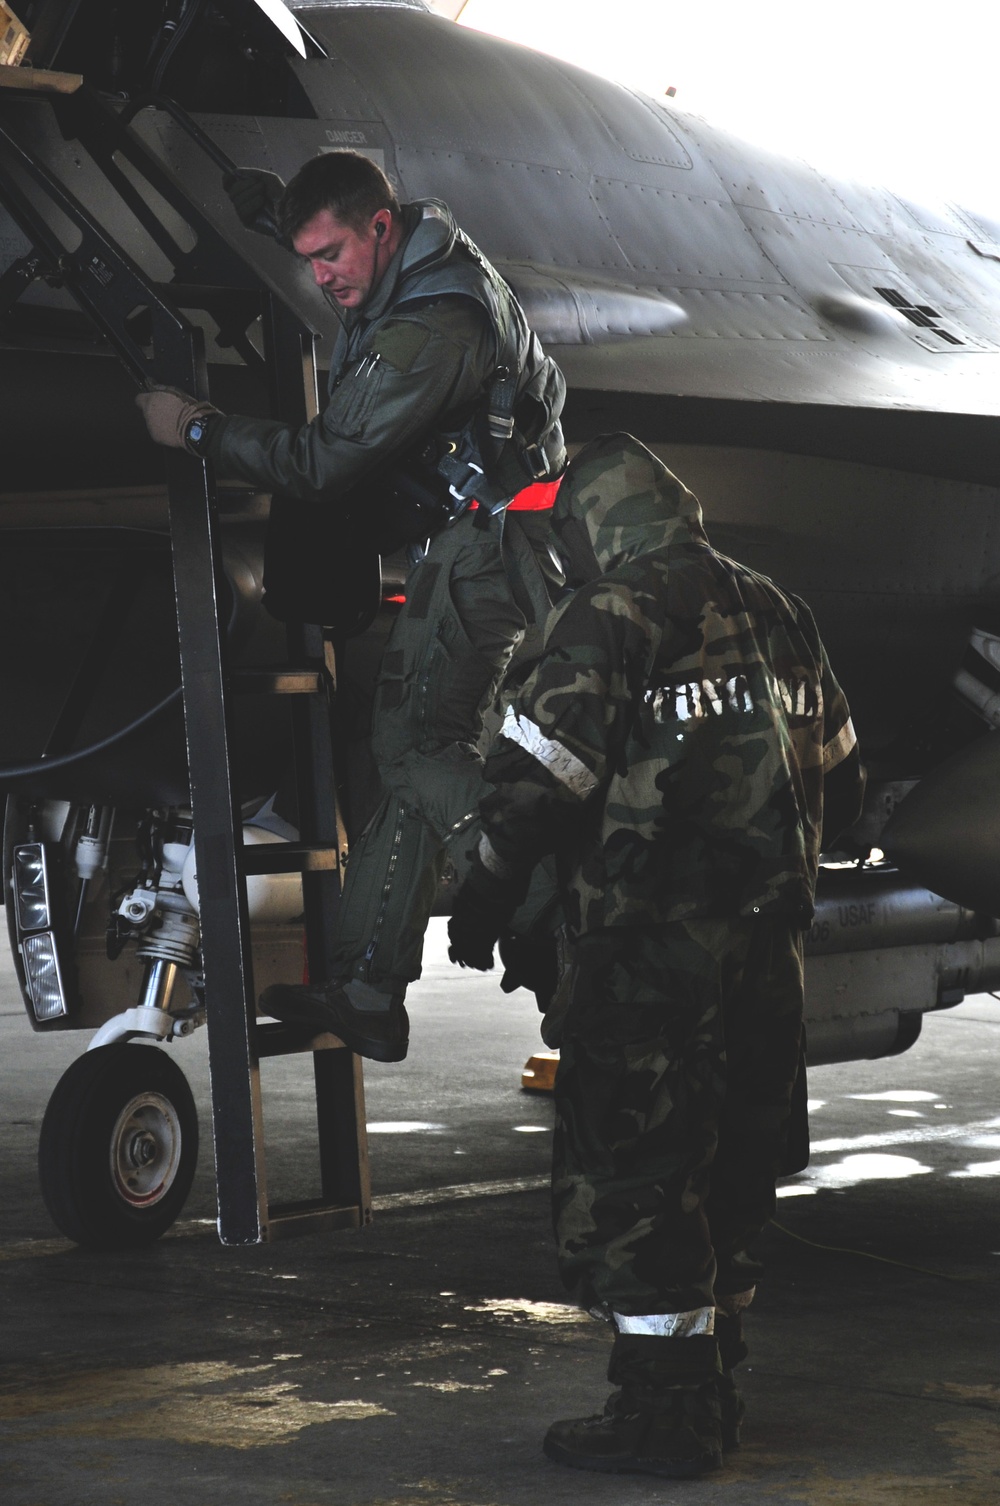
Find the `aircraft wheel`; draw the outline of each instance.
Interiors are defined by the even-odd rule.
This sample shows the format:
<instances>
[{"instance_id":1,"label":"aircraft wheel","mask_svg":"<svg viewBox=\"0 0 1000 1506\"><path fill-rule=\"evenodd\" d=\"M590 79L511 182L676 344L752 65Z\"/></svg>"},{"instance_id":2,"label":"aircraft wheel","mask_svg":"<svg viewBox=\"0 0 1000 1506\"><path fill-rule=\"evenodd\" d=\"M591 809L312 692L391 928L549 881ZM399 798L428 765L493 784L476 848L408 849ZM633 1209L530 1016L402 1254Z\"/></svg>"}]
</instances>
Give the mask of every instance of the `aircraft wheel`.
<instances>
[{"instance_id":1,"label":"aircraft wheel","mask_svg":"<svg viewBox=\"0 0 1000 1506\"><path fill-rule=\"evenodd\" d=\"M197 1161L199 1124L193 1098L184 1074L160 1048L117 1043L98 1048L79 1057L60 1079L47 1106L40 1135L39 1168L42 1195L51 1216L63 1235L86 1247L107 1249L143 1246L158 1239L178 1217L191 1187Z\"/></svg>"}]
</instances>

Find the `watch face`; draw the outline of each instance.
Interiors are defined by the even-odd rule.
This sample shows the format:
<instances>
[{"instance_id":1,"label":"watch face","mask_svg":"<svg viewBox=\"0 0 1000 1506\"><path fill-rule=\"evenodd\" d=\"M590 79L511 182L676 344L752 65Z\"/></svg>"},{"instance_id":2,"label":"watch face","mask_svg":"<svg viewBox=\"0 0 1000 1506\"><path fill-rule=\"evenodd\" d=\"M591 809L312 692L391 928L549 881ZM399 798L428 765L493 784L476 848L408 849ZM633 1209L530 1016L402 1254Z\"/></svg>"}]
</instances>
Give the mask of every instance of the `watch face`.
<instances>
[{"instance_id":1,"label":"watch face","mask_svg":"<svg viewBox=\"0 0 1000 1506\"><path fill-rule=\"evenodd\" d=\"M200 443L204 433L204 425L202 419L195 419L189 424L186 437L189 443L196 445Z\"/></svg>"}]
</instances>

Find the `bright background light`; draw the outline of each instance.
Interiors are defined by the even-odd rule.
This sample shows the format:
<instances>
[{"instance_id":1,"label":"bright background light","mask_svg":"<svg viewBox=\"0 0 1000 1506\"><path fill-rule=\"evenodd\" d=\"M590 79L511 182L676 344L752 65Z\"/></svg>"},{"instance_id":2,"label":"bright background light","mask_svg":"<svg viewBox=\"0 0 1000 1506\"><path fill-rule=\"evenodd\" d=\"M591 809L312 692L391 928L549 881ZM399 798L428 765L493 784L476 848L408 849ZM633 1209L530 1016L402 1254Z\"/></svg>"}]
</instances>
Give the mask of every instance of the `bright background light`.
<instances>
[{"instance_id":1,"label":"bright background light","mask_svg":"<svg viewBox=\"0 0 1000 1506\"><path fill-rule=\"evenodd\" d=\"M461 17L462 24L532 46L661 98L670 85L677 89L674 104L765 147L806 159L828 171L890 185L905 192L954 198L972 205L1000 207L996 111L1000 9L988 0L961 0L926 8L901 0L827 0L823 6L803 0L717 0L701 5L659 0L468 0Z\"/></svg>"}]
</instances>

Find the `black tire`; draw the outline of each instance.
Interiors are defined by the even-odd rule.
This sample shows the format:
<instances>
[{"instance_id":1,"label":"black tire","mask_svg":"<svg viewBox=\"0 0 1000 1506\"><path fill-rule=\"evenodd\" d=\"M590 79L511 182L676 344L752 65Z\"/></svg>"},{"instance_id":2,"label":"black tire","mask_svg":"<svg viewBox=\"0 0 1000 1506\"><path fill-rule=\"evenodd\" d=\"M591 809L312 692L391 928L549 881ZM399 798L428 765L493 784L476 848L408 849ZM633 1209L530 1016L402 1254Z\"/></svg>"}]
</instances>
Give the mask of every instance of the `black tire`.
<instances>
[{"instance_id":1,"label":"black tire","mask_svg":"<svg viewBox=\"0 0 1000 1506\"><path fill-rule=\"evenodd\" d=\"M185 1076L161 1048L113 1043L93 1050L78 1058L60 1079L45 1111L39 1143L39 1173L44 1203L60 1231L76 1243L95 1249L118 1249L142 1246L157 1240L177 1218L190 1191L198 1154L198 1123L194 1101Z\"/></svg>"}]
</instances>

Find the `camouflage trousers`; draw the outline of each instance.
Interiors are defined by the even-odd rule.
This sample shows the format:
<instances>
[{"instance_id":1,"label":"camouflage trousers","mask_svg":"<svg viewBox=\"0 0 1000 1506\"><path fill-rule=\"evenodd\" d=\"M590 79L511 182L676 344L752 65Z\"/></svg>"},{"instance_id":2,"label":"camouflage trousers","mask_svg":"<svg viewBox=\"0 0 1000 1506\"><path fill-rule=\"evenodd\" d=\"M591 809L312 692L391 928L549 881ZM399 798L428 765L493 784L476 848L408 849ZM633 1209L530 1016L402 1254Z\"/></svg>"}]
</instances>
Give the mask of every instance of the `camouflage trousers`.
<instances>
[{"instance_id":1,"label":"camouflage trousers","mask_svg":"<svg viewBox=\"0 0 1000 1506\"><path fill-rule=\"evenodd\" d=\"M750 918L687 920L657 928L609 928L585 935L576 943L574 974L555 1089L557 1115L553 1171L553 1211L561 1278L580 1306L632 1314L688 1311L713 1304L715 1297L752 1287L756 1271L744 1252L772 1216L799 1056L803 988L801 932L789 917L758 916Z\"/></svg>"},{"instance_id":2,"label":"camouflage trousers","mask_svg":"<svg viewBox=\"0 0 1000 1506\"><path fill-rule=\"evenodd\" d=\"M372 747L384 790L380 805L351 852L338 917L333 977L356 977L391 992L404 992L407 984L420 976L424 934L448 856L462 877L462 862L478 842L478 802L489 787L483 782L480 744L486 713L516 650L523 647L530 624L514 596L510 575L516 568L540 620L548 606L539 574L531 560L547 546L548 514L515 514L499 526L480 527L471 511L433 540L425 559L411 570L405 589L406 600L391 630L376 687Z\"/></svg>"}]
</instances>

